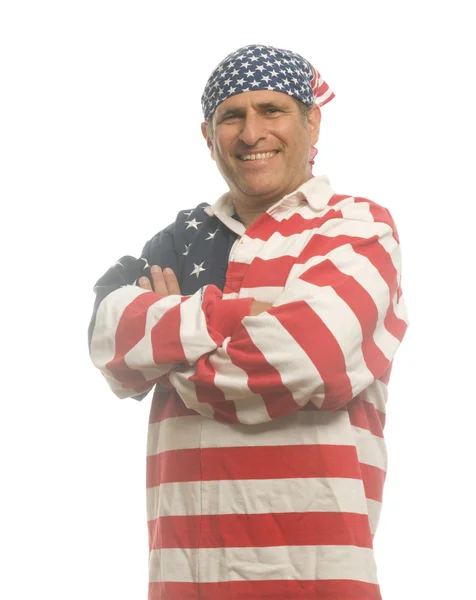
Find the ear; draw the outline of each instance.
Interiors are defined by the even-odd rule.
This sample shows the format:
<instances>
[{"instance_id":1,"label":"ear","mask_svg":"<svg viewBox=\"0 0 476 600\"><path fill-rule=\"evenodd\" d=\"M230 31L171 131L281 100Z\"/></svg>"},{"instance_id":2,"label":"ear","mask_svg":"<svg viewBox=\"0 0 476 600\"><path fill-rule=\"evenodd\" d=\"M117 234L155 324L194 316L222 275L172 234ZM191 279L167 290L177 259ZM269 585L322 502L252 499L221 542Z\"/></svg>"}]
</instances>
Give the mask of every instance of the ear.
<instances>
[{"instance_id":1,"label":"ear","mask_svg":"<svg viewBox=\"0 0 476 600\"><path fill-rule=\"evenodd\" d=\"M308 111L308 125L311 144L313 146L316 144L319 138L321 117L321 111L319 106L315 105Z\"/></svg>"},{"instance_id":2,"label":"ear","mask_svg":"<svg viewBox=\"0 0 476 600\"><path fill-rule=\"evenodd\" d=\"M213 142L209 135L208 134L207 124L208 123L204 122L201 124L201 128L202 134L207 143L207 145L210 151L211 157L214 161L214 155Z\"/></svg>"}]
</instances>

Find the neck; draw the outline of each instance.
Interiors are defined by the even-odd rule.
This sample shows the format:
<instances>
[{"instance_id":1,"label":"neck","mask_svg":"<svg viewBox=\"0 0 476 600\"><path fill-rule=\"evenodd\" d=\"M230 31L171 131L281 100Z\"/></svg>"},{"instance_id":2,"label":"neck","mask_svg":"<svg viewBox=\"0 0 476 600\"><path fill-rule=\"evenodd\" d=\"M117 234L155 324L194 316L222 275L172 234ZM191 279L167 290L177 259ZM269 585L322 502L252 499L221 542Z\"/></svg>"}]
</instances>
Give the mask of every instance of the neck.
<instances>
[{"instance_id":1,"label":"neck","mask_svg":"<svg viewBox=\"0 0 476 600\"><path fill-rule=\"evenodd\" d=\"M248 196L240 194L229 193L236 211L241 221L245 226L247 228L262 215L272 206L281 200L285 196L291 193L312 177L312 174L310 170L306 177L301 183L297 185L291 190L283 194L276 196L264 197Z\"/></svg>"},{"instance_id":2,"label":"neck","mask_svg":"<svg viewBox=\"0 0 476 600\"><path fill-rule=\"evenodd\" d=\"M238 215L241 221L245 226L247 228L280 199L274 199L271 201L258 203L252 199L248 201L233 198L233 204Z\"/></svg>"}]
</instances>

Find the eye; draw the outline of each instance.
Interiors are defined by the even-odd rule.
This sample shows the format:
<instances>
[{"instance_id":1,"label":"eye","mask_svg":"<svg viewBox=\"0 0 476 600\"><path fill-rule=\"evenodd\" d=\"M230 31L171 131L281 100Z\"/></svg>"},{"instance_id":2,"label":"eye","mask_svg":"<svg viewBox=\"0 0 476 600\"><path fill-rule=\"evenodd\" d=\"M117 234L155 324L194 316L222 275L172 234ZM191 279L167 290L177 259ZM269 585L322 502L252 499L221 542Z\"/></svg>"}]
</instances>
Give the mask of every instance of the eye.
<instances>
[{"instance_id":1,"label":"eye","mask_svg":"<svg viewBox=\"0 0 476 600\"><path fill-rule=\"evenodd\" d=\"M270 107L266 109L266 113L269 114L274 114L280 112L280 110L278 108L274 107Z\"/></svg>"}]
</instances>

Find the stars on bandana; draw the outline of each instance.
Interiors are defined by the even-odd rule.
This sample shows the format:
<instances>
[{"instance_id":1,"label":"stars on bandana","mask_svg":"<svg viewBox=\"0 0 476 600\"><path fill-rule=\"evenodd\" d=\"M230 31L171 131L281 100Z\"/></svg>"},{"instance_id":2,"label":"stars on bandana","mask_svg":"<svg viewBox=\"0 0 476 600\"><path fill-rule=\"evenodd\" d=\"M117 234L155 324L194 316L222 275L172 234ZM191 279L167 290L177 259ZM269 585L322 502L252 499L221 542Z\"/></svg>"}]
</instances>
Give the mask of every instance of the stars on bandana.
<instances>
[{"instance_id":1,"label":"stars on bandana","mask_svg":"<svg viewBox=\"0 0 476 600\"><path fill-rule=\"evenodd\" d=\"M189 221L185 221L186 224L187 222L187 228L185 229L188 229L192 227L198 230L198 225L199 225L203 222L198 222L194 217L194 219Z\"/></svg>"},{"instance_id":2,"label":"stars on bandana","mask_svg":"<svg viewBox=\"0 0 476 600\"><path fill-rule=\"evenodd\" d=\"M190 274L190 276L196 275L197 278L197 280L200 274L200 273L206 270L203 266L204 262L203 262L198 265L194 263L194 269Z\"/></svg>"},{"instance_id":3,"label":"stars on bandana","mask_svg":"<svg viewBox=\"0 0 476 600\"><path fill-rule=\"evenodd\" d=\"M188 256L191 244L190 242L187 246L187 244L184 244L185 248L185 251L183 253L184 256Z\"/></svg>"},{"instance_id":4,"label":"stars on bandana","mask_svg":"<svg viewBox=\"0 0 476 600\"><path fill-rule=\"evenodd\" d=\"M327 94L331 100L333 95L319 75L308 61L299 55L291 51L267 46L250 45L235 51L225 58L210 76L202 96L202 107L206 120L213 113L218 104L229 97L252 89L277 90L297 98L305 104L309 106L313 104L317 96ZM291 78L296 86L291 85Z\"/></svg>"}]
</instances>

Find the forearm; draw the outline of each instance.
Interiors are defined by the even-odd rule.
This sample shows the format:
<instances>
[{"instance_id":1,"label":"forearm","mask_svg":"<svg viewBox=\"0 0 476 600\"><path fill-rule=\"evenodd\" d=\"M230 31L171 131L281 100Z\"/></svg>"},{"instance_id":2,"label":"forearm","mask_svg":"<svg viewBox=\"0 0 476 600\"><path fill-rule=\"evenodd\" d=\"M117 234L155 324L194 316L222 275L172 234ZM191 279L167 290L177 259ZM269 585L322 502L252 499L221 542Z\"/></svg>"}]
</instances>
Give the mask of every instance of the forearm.
<instances>
[{"instance_id":1,"label":"forearm","mask_svg":"<svg viewBox=\"0 0 476 600\"><path fill-rule=\"evenodd\" d=\"M174 368L185 368L196 363L198 359L217 349L236 327L243 317L250 313L252 299L223 300L221 291L214 286L206 286L190 297L175 295L165 296L133 286L125 286L109 294L101 303L98 309L91 342L91 357L95 365L105 376L114 392L121 397L133 396L139 388L152 385Z\"/></svg>"}]
</instances>

